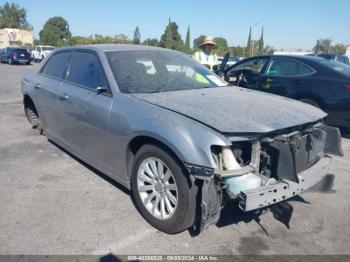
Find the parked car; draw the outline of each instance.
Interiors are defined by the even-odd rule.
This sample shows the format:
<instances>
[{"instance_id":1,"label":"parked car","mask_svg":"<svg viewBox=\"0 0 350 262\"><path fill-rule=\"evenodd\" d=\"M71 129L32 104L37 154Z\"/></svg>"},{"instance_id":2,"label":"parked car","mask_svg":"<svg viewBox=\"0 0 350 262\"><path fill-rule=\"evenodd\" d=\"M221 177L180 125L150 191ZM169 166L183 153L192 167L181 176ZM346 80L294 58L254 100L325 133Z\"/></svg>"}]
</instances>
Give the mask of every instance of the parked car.
<instances>
[{"instance_id":1,"label":"parked car","mask_svg":"<svg viewBox=\"0 0 350 262\"><path fill-rule=\"evenodd\" d=\"M27 50L28 49L12 47L7 47L9 48L5 48L0 54L0 61L1 63L5 62L11 65L14 64L30 64L32 60L30 55Z\"/></svg>"},{"instance_id":2,"label":"parked car","mask_svg":"<svg viewBox=\"0 0 350 262\"><path fill-rule=\"evenodd\" d=\"M305 102L321 109L328 113L327 124L343 127L350 127L350 66L342 63L313 56L282 56L264 56L248 58L227 69L224 74L227 81L235 85L252 89L284 96Z\"/></svg>"},{"instance_id":3,"label":"parked car","mask_svg":"<svg viewBox=\"0 0 350 262\"><path fill-rule=\"evenodd\" d=\"M326 175L331 158L329 154L342 155L339 129L323 125L324 112L310 105L286 98L229 86L215 74L186 55L172 50L136 45L95 45L58 49L36 70L27 71L22 80L23 103L27 118L33 127L43 131L49 139L131 190L136 206L145 219L156 228L167 233L177 233L194 225L201 230L218 221L221 209L227 200L237 200L241 209L246 212L261 209L285 200L306 190L319 181Z\"/></svg>"},{"instance_id":4,"label":"parked car","mask_svg":"<svg viewBox=\"0 0 350 262\"><path fill-rule=\"evenodd\" d=\"M35 62L39 62L41 61L50 53L56 48L52 46L36 46L32 51L32 57Z\"/></svg>"},{"instance_id":5,"label":"parked car","mask_svg":"<svg viewBox=\"0 0 350 262\"><path fill-rule=\"evenodd\" d=\"M239 59L235 57L229 57L228 60L225 65L225 68L227 68L235 64L239 61ZM217 68L219 68L224 60L224 57L218 57Z\"/></svg>"},{"instance_id":6,"label":"parked car","mask_svg":"<svg viewBox=\"0 0 350 262\"><path fill-rule=\"evenodd\" d=\"M350 64L349 59L350 58L344 55L338 54L318 54L317 56L327 59L332 60L338 61L349 65Z\"/></svg>"}]
</instances>

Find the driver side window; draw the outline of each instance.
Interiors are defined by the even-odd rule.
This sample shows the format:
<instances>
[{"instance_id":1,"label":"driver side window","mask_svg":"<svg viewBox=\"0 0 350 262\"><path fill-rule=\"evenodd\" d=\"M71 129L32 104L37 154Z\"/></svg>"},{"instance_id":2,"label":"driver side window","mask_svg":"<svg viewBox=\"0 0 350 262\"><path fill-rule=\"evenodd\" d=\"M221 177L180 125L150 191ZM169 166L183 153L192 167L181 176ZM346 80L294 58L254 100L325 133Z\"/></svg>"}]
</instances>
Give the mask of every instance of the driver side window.
<instances>
[{"instance_id":1,"label":"driver side window","mask_svg":"<svg viewBox=\"0 0 350 262\"><path fill-rule=\"evenodd\" d=\"M234 71L247 70L251 71L255 73L260 73L264 66L268 60L267 58L255 58L257 59L252 59L248 61L241 64L234 68Z\"/></svg>"}]
</instances>

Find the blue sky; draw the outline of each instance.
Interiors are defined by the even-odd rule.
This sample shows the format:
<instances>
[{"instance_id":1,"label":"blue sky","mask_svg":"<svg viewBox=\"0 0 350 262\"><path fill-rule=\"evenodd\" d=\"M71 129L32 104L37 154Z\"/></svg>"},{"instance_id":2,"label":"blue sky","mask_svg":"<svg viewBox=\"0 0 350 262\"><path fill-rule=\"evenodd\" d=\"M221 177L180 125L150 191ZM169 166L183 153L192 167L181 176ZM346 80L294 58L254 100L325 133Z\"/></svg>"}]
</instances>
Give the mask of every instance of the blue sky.
<instances>
[{"instance_id":1,"label":"blue sky","mask_svg":"<svg viewBox=\"0 0 350 262\"><path fill-rule=\"evenodd\" d=\"M142 39L149 38L160 38L168 21L169 17L179 25L180 32L184 39L188 24L191 26L191 40L201 34L226 37L230 45L245 45L248 37L249 26L253 26L253 37L257 39L260 35L261 27L265 26L265 43L271 45L276 48L291 49L301 48L306 49L311 49L318 38L331 38L334 43L350 44L350 0L251 0L247 1L241 0L202 1L192 0L183 1L147 0L126 0L122 1L112 0L56 0L52 1L32 0L9 0L27 9L28 20L34 27L34 33L36 37L48 18L55 16L63 16L69 23L72 34L87 36L95 33L113 35L124 33L131 38L135 27L139 26ZM0 0L2 6L6 1Z\"/></svg>"}]
</instances>

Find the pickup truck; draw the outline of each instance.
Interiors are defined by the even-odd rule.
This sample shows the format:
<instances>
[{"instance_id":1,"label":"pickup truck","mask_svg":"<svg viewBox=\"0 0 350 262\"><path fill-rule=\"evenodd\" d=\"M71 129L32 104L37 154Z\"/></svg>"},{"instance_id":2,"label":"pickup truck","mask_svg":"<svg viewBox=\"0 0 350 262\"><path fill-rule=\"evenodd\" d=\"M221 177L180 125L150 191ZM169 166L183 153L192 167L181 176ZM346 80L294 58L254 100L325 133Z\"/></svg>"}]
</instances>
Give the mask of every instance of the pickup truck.
<instances>
[{"instance_id":1,"label":"pickup truck","mask_svg":"<svg viewBox=\"0 0 350 262\"><path fill-rule=\"evenodd\" d=\"M55 49L55 47L51 46L37 46L33 49L32 54L32 58L34 62L38 62L42 61L45 57Z\"/></svg>"}]
</instances>

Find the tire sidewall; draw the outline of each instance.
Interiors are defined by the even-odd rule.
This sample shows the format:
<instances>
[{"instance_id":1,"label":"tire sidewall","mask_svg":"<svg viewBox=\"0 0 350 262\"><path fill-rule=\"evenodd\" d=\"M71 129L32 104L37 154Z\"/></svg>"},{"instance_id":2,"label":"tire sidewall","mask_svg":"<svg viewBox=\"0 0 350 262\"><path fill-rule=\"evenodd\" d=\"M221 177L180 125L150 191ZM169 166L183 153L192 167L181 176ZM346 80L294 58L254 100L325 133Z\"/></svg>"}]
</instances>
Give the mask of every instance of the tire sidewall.
<instances>
[{"instance_id":1,"label":"tire sidewall","mask_svg":"<svg viewBox=\"0 0 350 262\"><path fill-rule=\"evenodd\" d=\"M40 125L39 119L37 115L36 117L37 119L37 123L35 123L33 119L33 115L36 115L32 108L28 107L26 107L25 110L25 112L27 119L32 126L33 129L38 129Z\"/></svg>"},{"instance_id":2,"label":"tire sidewall","mask_svg":"<svg viewBox=\"0 0 350 262\"><path fill-rule=\"evenodd\" d=\"M196 208L196 199L197 189L194 185L190 187L188 180L177 160L172 155L169 150L153 145L145 145L137 152L134 160L131 178L131 184L133 199L141 215L153 226L166 233L177 233L185 230L194 223ZM160 220L151 215L143 204L138 192L137 183L137 175L138 169L143 160L150 157L154 157L158 158L165 163L172 173L177 186L178 200L177 207L174 214L168 220Z\"/></svg>"}]
</instances>

